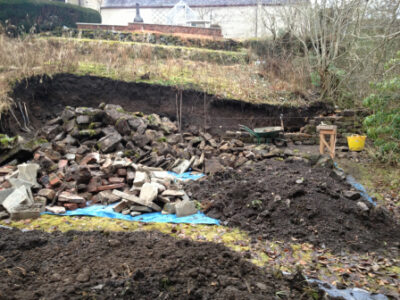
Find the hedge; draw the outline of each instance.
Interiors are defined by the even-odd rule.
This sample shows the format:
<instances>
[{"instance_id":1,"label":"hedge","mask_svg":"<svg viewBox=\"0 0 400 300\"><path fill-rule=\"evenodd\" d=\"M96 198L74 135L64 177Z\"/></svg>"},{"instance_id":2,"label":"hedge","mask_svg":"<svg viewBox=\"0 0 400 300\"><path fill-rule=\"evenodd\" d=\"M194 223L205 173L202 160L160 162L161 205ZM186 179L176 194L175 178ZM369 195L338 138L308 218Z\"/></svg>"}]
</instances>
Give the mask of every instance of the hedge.
<instances>
[{"instance_id":1,"label":"hedge","mask_svg":"<svg viewBox=\"0 0 400 300\"><path fill-rule=\"evenodd\" d=\"M24 31L28 31L34 26L36 27L36 31L48 31L63 26L74 28L76 27L76 22L101 23L101 18L100 13L92 9L85 8L75 5L67 4L60 2L41 0L0 0L0 23L7 26L15 26L19 28L23 28Z\"/></svg>"}]
</instances>

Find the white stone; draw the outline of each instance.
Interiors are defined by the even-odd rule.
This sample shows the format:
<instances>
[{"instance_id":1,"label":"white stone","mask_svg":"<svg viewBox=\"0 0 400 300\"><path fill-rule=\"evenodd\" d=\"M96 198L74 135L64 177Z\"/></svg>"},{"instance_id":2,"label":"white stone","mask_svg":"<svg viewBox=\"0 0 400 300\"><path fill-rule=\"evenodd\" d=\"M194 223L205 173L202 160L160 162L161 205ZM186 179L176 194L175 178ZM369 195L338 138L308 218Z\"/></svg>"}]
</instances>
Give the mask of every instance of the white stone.
<instances>
[{"instance_id":1,"label":"white stone","mask_svg":"<svg viewBox=\"0 0 400 300\"><path fill-rule=\"evenodd\" d=\"M69 160L75 160L76 156L75 154L71 153L67 153L65 156L66 159Z\"/></svg>"},{"instance_id":2,"label":"white stone","mask_svg":"<svg viewBox=\"0 0 400 300\"><path fill-rule=\"evenodd\" d=\"M145 183L149 181L149 177L146 172L137 171L135 175L135 178L133 184L135 186L141 186L145 184Z\"/></svg>"},{"instance_id":3,"label":"white stone","mask_svg":"<svg viewBox=\"0 0 400 300\"><path fill-rule=\"evenodd\" d=\"M16 189L14 188L7 188L9 189L4 189L0 191L0 206L6 198Z\"/></svg>"},{"instance_id":4,"label":"white stone","mask_svg":"<svg viewBox=\"0 0 400 300\"><path fill-rule=\"evenodd\" d=\"M175 177L167 172L168 171L153 171L151 174L152 179L154 177L159 179L173 181Z\"/></svg>"},{"instance_id":5,"label":"white stone","mask_svg":"<svg viewBox=\"0 0 400 300\"><path fill-rule=\"evenodd\" d=\"M187 160L183 160L178 166L172 169L172 171L178 174L182 174L183 173L190 167L191 161Z\"/></svg>"},{"instance_id":6,"label":"white stone","mask_svg":"<svg viewBox=\"0 0 400 300\"><path fill-rule=\"evenodd\" d=\"M26 187L22 185L14 190L3 202L2 205L7 211L9 214L16 212L22 208L25 208L33 205L34 204L33 199L30 198L28 194L27 189Z\"/></svg>"},{"instance_id":7,"label":"white stone","mask_svg":"<svg viewBox=\"0 0 400 300\"><path fill-rule=\"evenodd\" d=\"M152 180L151 184L155 185L157 188L158 189L158 193L161 193L165 191L166 189L166 187L164 185L157 182L153 182Z\"/></svg>"},{"instance_id":8,"label":"white stone","mask_svg":"<svg viewBox=\"0 0 400 300\"><path fill-rule=\"evenodd\" d=\"M364 202L361 201L357 202L357 204L358 208L364 212L368 211L369 209L368 207Z\"/></svg>"},{"instance_id":9,"label":"white stone","mask_svg":"<svg viewBox=\"0 0 400 300\"><path fill-rule=\"evenodd\" d=\"M139 196L140 200L144 201L147 204L152 202L157 198L158 192L158 188L156 184L154 183L145 183L142 187L141 191Z\"/></svg>"},{"instance_id":10,"label":"white stone","mask_svg":"<svg viewBox=\"0 0 400 300\"><path fill-rule=\"evenodd\" d=\"M59 206L46 206L46 211L48 211L55 214L64 214L66 211L65 207Z\"/></svg>"}]
</instances>

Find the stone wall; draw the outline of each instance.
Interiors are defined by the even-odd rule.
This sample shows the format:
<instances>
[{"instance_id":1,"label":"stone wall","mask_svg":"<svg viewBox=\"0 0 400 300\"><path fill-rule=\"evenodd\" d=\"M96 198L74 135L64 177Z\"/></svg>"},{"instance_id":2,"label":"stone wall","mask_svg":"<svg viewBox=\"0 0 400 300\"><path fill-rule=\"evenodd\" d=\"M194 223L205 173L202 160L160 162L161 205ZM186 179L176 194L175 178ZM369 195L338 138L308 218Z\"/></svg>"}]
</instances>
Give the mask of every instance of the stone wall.
<instances>
[{"instance_id":1,"label":"stone wall","mask_svg":"<svg viewBox=\"0 0 400 300\"><path fill-rule=\"evenodd\" d=\"M343 146L347 147L347 136L351 136L353 134L364 134L362 123L364 119L368 114L368 111L364 110L345 110L329 115L322 115L310 118L305 126L304 126L297 132L285 132L284 135L286 141L299 145L319 145L319 134L316 127L322 123L329 125L337 125L337 141L336 145L340 147ZM247 132L239 131L226 131L226 137L239 139L245 142L249 142L256 141ZM266 141L262 139L261 142L263 143Z\"/></svg>"},{"instance_id":2,"label":"stone wall","mask_svg":"<svg viewBox=\"0 0 400 300\"><path fill-rule=\"evenodd\" d=\"M265 24L273 21L277 23L277 27L282 22L278 21L282 11L282 6L253 6L216 6L214 7L190 7L196 11L201 19L209 21L213 24L218 24L222 30L222 35L226 38L248 38L269 36L270 32L266 28ZM134 20L136 13L135 8L101 8L102 23L109 25L126 25ZM171 8L152 8L140 7L140 13L145 23L166 24L166 17Z\"/></svg>"},{"instance_id":3,"label":"stone wall","mask_svg":"<svg viewBox=\"0 0 400 300\"><path fill-rule=\"evenodd\" d=\"M221 30L217 28L205 28L185 26L176 26L155 24L139 23L130 23L124 26L122 25L113 25L97 24L81 23L77 23L78 29L101 30L106 30L130 32L141 31L152 31L171 34L172 33L177 33L197 35L201 35L219 38L222 37Z\"/></svg>"}]
</instances>

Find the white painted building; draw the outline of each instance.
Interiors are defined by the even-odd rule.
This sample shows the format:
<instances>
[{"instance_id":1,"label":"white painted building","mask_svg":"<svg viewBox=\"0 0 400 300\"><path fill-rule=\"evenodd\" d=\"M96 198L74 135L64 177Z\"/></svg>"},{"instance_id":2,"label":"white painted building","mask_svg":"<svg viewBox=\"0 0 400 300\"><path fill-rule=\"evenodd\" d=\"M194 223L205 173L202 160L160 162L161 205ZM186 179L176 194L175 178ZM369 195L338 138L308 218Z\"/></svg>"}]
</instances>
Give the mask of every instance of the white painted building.
<instances>
[{"instance_id":1,"label":"white painted building","mask_svg":"<svg viewBox=\"0 0 400 300\"><path fill-rule=\"evenodd\" d=\"M307 5L310 0L184 0L188 5L197 15L203 22L191 23L192 25L201 26L218 25L221 27L223 36L227 38L245 38L260 37L272 34L268 29L272 23L279 23L279 16L282 12L282 9L288 5ZM173 8L180 0L76 0L65 0L69 2L80 2L81 5L93 8L101 2L100 10L102 18L102 24L111 25L128 25L128 23L132 23L136 14L136 3L140 4L140 14L143 19L144 23L157 24L169 24L168 16Z\"/></svg>"}]
</instances>

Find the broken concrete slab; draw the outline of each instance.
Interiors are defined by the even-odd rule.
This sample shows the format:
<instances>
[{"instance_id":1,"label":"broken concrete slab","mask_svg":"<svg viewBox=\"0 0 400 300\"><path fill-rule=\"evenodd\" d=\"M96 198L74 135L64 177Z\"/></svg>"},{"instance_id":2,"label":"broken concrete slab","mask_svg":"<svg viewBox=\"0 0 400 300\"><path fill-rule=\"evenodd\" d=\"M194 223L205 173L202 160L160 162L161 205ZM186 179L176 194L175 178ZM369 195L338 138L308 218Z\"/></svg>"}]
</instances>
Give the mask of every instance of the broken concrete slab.
<instances>
[{"instance_id":1,"label":"broken concrete slab","mask_svg":"<svg viewBox=\"0 0 400 300\"><path fill-rule=\"evenodd\" d=\"M47 199L44 197L40 196L36 196L35 198L34 196L34 206L39 208L40 209L40 213L44 212L45 211L45 207L47 203Z\"/></svg>"},{"instance_id":2,"label":"broken concrete slab","mask_svg":"<svg viewBox=\"0 0 400 300\"><path fill-rule=\"evenodd\" d=\"M3 201L16 189L14 188L6 188L8 189L4 189L0 191L0 205L2 205Z\"/></svg>"},{"instance_id":3,"label":"broken concrete slab","mask_svg":"<svg viewBox=\"0 0 400 300\"><path fill-rule=\"evenodd\" d=\"M68 192L62 192L58 197L58 201L63 202L78 203L76 204L84 203L87 201L82 197L78 195Z\"/></svg>"},{"instance_id":4,"label":"broken concrete slab","mask_svg":"<svg viewBox=\"0 0 400 300\"><path fill-rule=\"evenodd\" d=\"M187 160L183 160L179 165L172 169L172 171L178 174L181 174L185 172L190 166L192 162L192 161Z\"/></svg>"},{"instance_id":5,"label":"broken concrete slab","mask_svg":"<svg viewBox=\"0 0 400 300\"><path fill-rule=\"evenodd\" d=\"M120 200L122 198L112 193L110 190L105 190L107 191L101 191L101 192L97 194L97 200L103 204L109 204L114 203Z\"/></svg>"},{"instance_id":6,"label":"broken concrete slab","mask_svg":"<svg viewBox=\"0 0 400 300\"><path fill-rule=\"evenodd\" d=\"M167 197L183 197L185 194L186 193L182 190L172 190L168 189L170 190L166 190L160 195Z\"/></svg>"},{"instance_id":7,"label":"broken concrete slab","mask_svg":"<svg viewBox=\"0 0 400 300\"><path fill-rule=\"evenodd\" d=\"M113 151L117 148L118 143L122 140L122 136L117 132L116 133L110 134L105 136L99 140L97 144L100 150L104 153L109 153Z\"/></svg>"},{"instance_id":8,"label":"broken concrete slab","mask_svg":"<svg viewBox=\"0 0 400 300\"><path fill-rule=\"evenodd\" d=\"M166 171L152 171L151 173L151 177L165 180L172 181L176 178L175 177Z\"/></svg>"},{"instance_id":9,"label":"broken concrete slab","mask_svg":"<svg viewBox=\"0 0 400 300\"><path fill-rule=\"evenodd\" d=\"M176 203L166 203L163 208L162 213L163 214L175 214L176 212Z\"/></svg>"},{"instance_id":10,"label":"broken concrete slab","mask_svg":"<svg viewBox=\"0 0 400 300\"><path fill-rule=\"evenodd\" d=\"M33 206L33 200L29 195L26 187L22 185L14 190L3 202L2 205L7 211L9 214L16 212L24 207L27 208L25 207Z\"/></svg>"},{"instance_id":11,"label":"broken concrete slab","mask_svg":"<svg viewBox=\"0 0 400 300\"><path fill-rule=\"evenodd\" d=\"M28 188L34 187L32 183L21 179L15 178L11 178L8 180L12 187L17 188L21 186L26 186Z\"/></svg>"},{"instance_id":12,"label":"broken concrete slab","mask_svg":"<svg viewBox=\"0 0 400 300\"><path fill-rule=\"evenodd\" d=\"M35 219L40 217L41 210L37 207L28 207L30 208L26 208L15 211L10 213L10 219L15 221L29 219Z\"/></svg>"},{"instance_id":13,"label":"broken concrete slab","mask_svg":"<svg viewBox=\"0 0 400 300\"><path fill-rule=\"evenodd\" d=\"M64 214L66 212L66 208L61 206L46 206L46 211L48 211L55 214Z\"/></svg>"},{"instance_id":14,"label":"broken concrete slab","mask_svg":"<svg viewBox=\"0 0 400 300\"><path fill-rule=\"evenodd\" d=\"M142 187L140 193L139 198L147 204L152 202L157 198L158 192L158 187L156 183L145 183Z\"/></svg>"},{"instance_id":15,"label":"broken concrete slab","mask_svg":"<svg viewBox=\"0 0 400 300\"><path fill-rule=\"evenodd\" d=\"M134 195L123 192L116 190L114 190L113 193L114 194L122 198L122 199L127 200L139 205L144 206L150 207L152 209L156 211L161 211L161 208L157 205L155 203L151 202L148 203L142 200L138 197Z\"/></svg>"},{"instance_id":16,"label":"broken concrete slab","mask_svg":"<svg viewBox=\"0 0 400 300\"><path fill-rule=\"evenodd\" d=\"M134 186L140 187L145 184L145 183L150 181L148 174L145 172L137 171L135 175L135 177L133 183Z\"/></svg>"},{"instance_id":17,"label":"broken concrete slab","mask_svg":"<svg viewBox=\"0 0 400 300\"><path fill-rule=\"evenodd\" d=\"M192 215L197 213L197 209L194 202L189 200L185 200L183 201L177 202L175 205L177 218L178 217L182 217Z\"/></svg>"},{"instance_id":18,"label":"broken concrete slab","mask_svg":"<svg viewBox=\"0 0 400 300\"><path fill-rule=\"evenodd\" d=\"M118 213L121 213L124 209L128 208L130 204L129 201L125 200L123 200L120 202L115 206L114 206L113 210Z\"/></svg>"},{"instance_id":19,"label":"broken concrete slab","mask_svg":"<svg viewBox=\"0 0 400 300\"><path fill-rule=\"evenodd\" d=\"M18 175L18 179L21 179L29 182L33 184L31 185L36 188L40 187L40 186L37 181L37 173L40 168L39 164L33 163L29 164L25 163L23 164L18 165L18 171L19 171Z\"/></svg>"}]
</instances>

